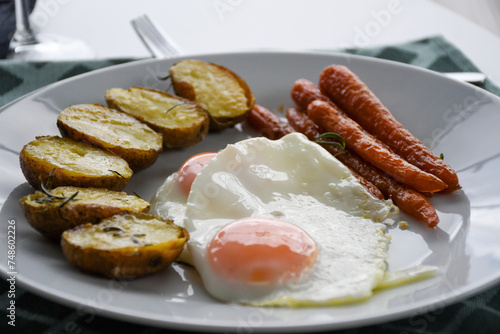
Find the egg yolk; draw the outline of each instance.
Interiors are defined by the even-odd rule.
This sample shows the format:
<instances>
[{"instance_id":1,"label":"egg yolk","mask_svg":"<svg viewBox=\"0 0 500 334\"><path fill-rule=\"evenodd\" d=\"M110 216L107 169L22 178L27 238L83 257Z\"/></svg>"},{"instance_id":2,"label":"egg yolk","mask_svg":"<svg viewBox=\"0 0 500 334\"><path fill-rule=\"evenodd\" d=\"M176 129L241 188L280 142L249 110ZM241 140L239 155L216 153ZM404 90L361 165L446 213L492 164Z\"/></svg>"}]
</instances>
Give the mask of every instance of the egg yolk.
<instances>
[{"instance_id":1,"label":"egg yolk","mask_svg":"<svg viewBox=\"0 0 500 334\"><path fill-rule=\"evenodd\" d=\"M200 172L208 163L211 159L217 155L217 153L211 152L206 152L195 155L190 158L182 165L178 171L178 181L179 185L182 190L187 196L190 192L191 186L195 178Z\"/></svg>"},{"instance_id":2,"label":"egg yolk","mask_svg":"<svg viewBox=\"0 0 500 334\"><path fill-rule=\"evenodd\" d=\"M224 226L213 238L208 249L208 259L214 271L222 278L230 282L246 284L262 284L268 286L273 286L291 282L308 273L316 261L318 250L315 241L301 228L289 222L272 218L254 217L237 220Z\"/></svg>"}]
</instances>

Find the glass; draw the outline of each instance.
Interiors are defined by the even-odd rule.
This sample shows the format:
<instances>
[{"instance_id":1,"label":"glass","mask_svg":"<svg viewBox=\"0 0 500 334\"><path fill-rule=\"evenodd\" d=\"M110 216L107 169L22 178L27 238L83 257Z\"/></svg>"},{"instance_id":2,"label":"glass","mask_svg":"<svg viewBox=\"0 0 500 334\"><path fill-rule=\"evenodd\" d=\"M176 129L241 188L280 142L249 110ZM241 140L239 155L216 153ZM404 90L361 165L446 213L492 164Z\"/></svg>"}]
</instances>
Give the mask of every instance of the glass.
<instances>
[{"instance_id":1,"label":"glass","mask_svg":"<svg viewBox=\"0 0 500 334\"><path fill-rule=\"evenodd\" d=\"M43 61L56 60L66 60L89 59L94 58L94 54L86 44L82 41L61 36L46 34L34 34L29 21L28 0L15 0L16 30L10 42L7 58L12 59Z\"/></svg>"}]
</instances>

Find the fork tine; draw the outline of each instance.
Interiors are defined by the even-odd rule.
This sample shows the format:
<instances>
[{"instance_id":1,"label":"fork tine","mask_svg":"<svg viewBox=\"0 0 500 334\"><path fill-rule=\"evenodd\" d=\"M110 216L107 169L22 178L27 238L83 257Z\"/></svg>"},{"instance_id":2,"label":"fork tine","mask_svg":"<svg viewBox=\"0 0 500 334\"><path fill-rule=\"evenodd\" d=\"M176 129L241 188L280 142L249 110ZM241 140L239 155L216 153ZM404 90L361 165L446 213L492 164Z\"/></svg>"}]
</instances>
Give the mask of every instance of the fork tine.
<instances>
[{"instance_id":1,"label":"fork tine","mask_svg":"<svg viewBox=\"0 0 500 334\"><path fill-rule=\"evenodd\" d=\"M168 57L173 56L169 49L165 47L165 44L159 36L154 27L152 27L148 21L144 19L140 22L143 30L151 41L164 55Z\"/></svg>"},{"instance_id":2,"label":"fork tine","mask_svg":"<svg viewBox=\"0 0 500 334\"><path fill-rule=\"evenodd\" d=\"M152 21L148 16L144 14L131 21L133 27L141 39L148 49L155 57L160 58L176 56L181 55L163 36L163 35Z\"/></svg>"},{"instance_id":3,"label":"fork tine","mask_svg":"<svg viewBox=\"0 0 500 334\"><path fill-rule=\"evenodd\" d=\"M179 56L180 54L178 50L165 38L165 36L151 19L150 17L145 14L143 15L144 21L149 29L155 37L160 43L163 46L169 51L169 53L175 56Z\"/></svg>"},{"instance_id":4,"label":"fork tine","mask_svg":"<svg viewBox=\"0 0 500 334\"><path fill-rule=\"evenodd\" d=\"M132 28L133 27L140 39L151 54L152 55L156 58L162 58L166 56L159 50L157 48L147 36L147 35L144 31L143 27L137 19L135 19L131 21Z\"/></svg>"}]
</instances>

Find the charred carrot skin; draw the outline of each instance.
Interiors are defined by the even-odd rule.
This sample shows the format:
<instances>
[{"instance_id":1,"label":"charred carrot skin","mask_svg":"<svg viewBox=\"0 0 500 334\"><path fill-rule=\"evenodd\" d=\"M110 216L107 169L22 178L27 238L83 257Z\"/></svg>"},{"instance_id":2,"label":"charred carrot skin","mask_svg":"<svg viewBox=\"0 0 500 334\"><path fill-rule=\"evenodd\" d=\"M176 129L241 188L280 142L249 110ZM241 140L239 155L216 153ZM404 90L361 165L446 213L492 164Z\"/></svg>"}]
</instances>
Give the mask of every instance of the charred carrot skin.
<instances>
[{"instance_id":1,"label":"charred carrot skin","mask_svg":"<svg viewBox=\"0 0 500 334\"><path fill-rule=\"evenodd\" d=\"M385 198L382 192L371 182L364 177L357 173L355 170L348 166L346 166L350 171L352 174L358 181L366 190L373 197L382 200L386 199Z\"/></svg>"},{"instance_id":2,"label":"charred carrot skin","mask_svg":"<svg viewBox=\"0 0 500 334\"><path fill-rule=\"evenodd\" d=\"M256 104L247 117L247 123L267 138L273 140L278 139L291 132L296 132L289 124L283 121L277 116L266 108ZM377 187L359 175L350 168L352 173L372 196L379 199L384 199L383 195Z\"/></svg>"},{"instance_id":3,"label":"charred carrot skin","mask_svg":"<svg viewBox=\"0 0 500 334\"><path fill-rule=\"evenodd\" d=\"M412 189L405 186L391 178L387 175L362 159L356 154L350 151L345 151L339 155L339 149L335 147L327 147L328 150L337 157L337 159L375 186L382 193L386 199L392 199L395 205L399 207L401 211L418 220L423 222L428 226L432 228L438 224L439 218L433 206L427 198L422 194ZM317 137L322 131L317 124L308 118L306 114L294 108L287 109L286 117L289 123L295 130L304 134L311 140Z\"/></svg>"},{"instance_id":4,"label":"charred carrot skin","mask_svg":"<svg viewBox=\"0 0 500 334\"><path fill-rule=\"evenodd\" d=\"M365 160L390 175L400 182L420 192L436 192L444 190L447 186L443 181L431 174L424 172L417 167L409 163L393 152L389 150L386 146L374 137L366 132L355 122L351 119L341 114L332 104L322 101L314 101L308 105L307 112L308 116L317 124L328 132L334 132L340 134L344 139L348 148L353 150Z\"/></svg>"},{"instance_id":5,"label":"charred carrot skin","mask_svg":"<svg viewBox=\"0 0 500 334\"><path fill-rule=\"evenodd\" d=\"M255 104L254 106L246 118L246 122L252 127L258 131L263 136L269 139L273 140L278 139L289 133L295 132L295 130L285 122L280 119L280 118L270 111L262 106Z\"/></svg>"},{"instance_id":6,"label":"charred carrot skin","mask_svg":"<svg viewBox=\"0 0 500 334\"><path fill-rule=\"evenodd\" d=\"M458 177L454 170L440 158L436 156L419 140L415 137L400 123L396 120L392 114L358 76L342 65L331 65L323 70L320 76L319 85L319 90L337 105L363 128L388 146L396 153L412 164L444 181L448 186L446 191L450 192L460 188Z\"/></svg>"},{"instance_id":7,"label":"charred carrot skin","mask_svg":"<svg viewBox=\"0 0 500 334\"><path fill-rule=\"evenodd\" d=\"M291 91L291 96L293 100L301 110L305 111L310 103L317 100L324 101L328 102L329 100L320 90L318 86L312 82L306 79L299 79L294 82Z\"/></svg>"},{"instance_id":8,"label":"charred carrot skin","mask_svg":"<svg viewBox=\"0 0 500 334\"><path fill-rule=\"evenodd\" d=\"M349 151L342 151L338 148L333 146L324 147L333 154L350 169L369 193L376 198L391 198L396 205L405 213L414 218L424 222L430 227L435 227L439 221L439 219L432 205L425 196L411 189L400 184L369 164L354 153ZM277 139L295 130L305 134L309 139L313 140L323 131L302 112L292 108L287 111L287 117L289 124L285 123L277 116L262 106L258 106L252 110L249 116L251 121L251 126L255 126L263 135L267 134L269 139Z\"/></svg>"},{"instance_id":9,"label":"charred carrot skin","mask_svg":"<svg viewBox=\"0 0 500 334\"><path fill-rule=\"evenodd\" d=\"M339 160L354 170L381 191L385 198L390 198L399 207L401 211L416 219L424 222L428 226L432 228L438 224L439 218L435 209L426 196L396 181L380 170L365 161L352 151L346 151L340 155L338 148L332 147L330 148ZM291 91L292 98L299 108L306 110L308 105L315 100L326 101L330 101L327 97L321 93L320 88L310 81L305 79L299 79L294 84ZM308 118L306 114L291 107L287 112L286 116L289 123L295 130L304 134L310 139L316 138L319 134L324 132L318 125Z\"/></svg>"},{"instance_id":10,"label":"charred carrot skin","mask_svg":"<svg viewBox=\"0 0 500 334\"><path fill-rule=\"evenodd\" d=\"M418 220L425 222L427 226L432 228L436 227L439 222L439 218L435 209L426 196L404 185L389 177L381 171L368 164L361 159L349 157L348 164L361 175L373 184L383 193L386 198L392 199L394 203L401 211Z\"/></svg>"}]
</instances>

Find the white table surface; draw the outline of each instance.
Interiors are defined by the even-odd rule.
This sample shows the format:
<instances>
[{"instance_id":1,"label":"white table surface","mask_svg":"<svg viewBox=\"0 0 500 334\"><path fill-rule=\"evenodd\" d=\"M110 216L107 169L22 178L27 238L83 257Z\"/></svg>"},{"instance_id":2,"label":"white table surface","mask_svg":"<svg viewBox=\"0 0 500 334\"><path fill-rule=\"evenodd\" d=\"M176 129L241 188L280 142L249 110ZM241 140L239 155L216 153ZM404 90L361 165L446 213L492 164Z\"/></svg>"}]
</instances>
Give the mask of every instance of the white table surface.
<instances>
[{"instance_id":1,"label":"white table surface","mask_svg":"<svg viewBox=\"0 0 500 334\"><path fill-rule=\"evenodd\" d=\"M39 0L31 18L34 30L80 39L89 45L97 59L115 57L146 57L150 55L140 41L130 25L130 19L146 12L161 27L184 54L240 51L254 49L282 49L293 50L316 49L332 49L355 46L362 47L404 42L438 34L443 36L460 48L474 63L494 81L500 83L500 67L497 60L500 50L500 37L447 8L429 0L220 0L150 0L146 1L128 0Z\"/></svg>"}]
</instances>

